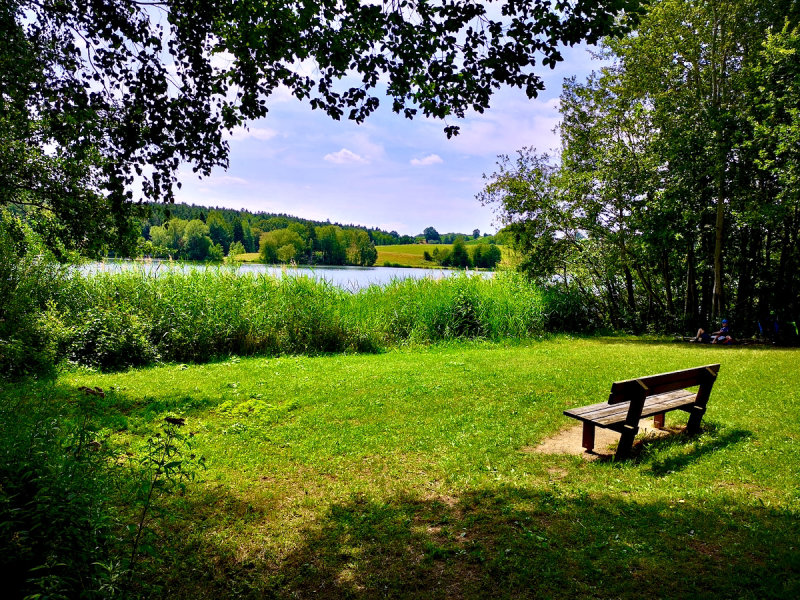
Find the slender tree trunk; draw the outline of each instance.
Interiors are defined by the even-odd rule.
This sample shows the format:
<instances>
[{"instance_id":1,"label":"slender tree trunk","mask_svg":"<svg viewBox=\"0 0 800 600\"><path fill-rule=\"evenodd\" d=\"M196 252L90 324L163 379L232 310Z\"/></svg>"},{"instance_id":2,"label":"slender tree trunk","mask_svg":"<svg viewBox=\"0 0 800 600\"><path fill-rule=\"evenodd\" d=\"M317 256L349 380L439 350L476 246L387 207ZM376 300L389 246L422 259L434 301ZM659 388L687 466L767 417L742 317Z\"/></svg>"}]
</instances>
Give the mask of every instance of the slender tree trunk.
<instances>
[{"instance_id":1,"label":"slender tree trunk","mask_svg":"<svg viewBox=\"0 0 800 600\"><path fill-rule=\"evenodd\" d=\"M785 226L780 247L780 259L779 261L775 289L776 300L782 305L779 308L786 310L790 307L785 305L793 303L786 293L787 291L786 280L787 268L791 253L790 242L791 238L788 230Z\"/></svg>"},{"instance_id":2,"label":"slender tree trunk","mask_svg":"<svg viewBox=\"0 0 800 600\"><path fill-rule=\"evenodd\" d=\"M722 175L720 175L718 183L718 191L715 230L714 265L714 279L712 295L711 320L715 321L718 316L722 314L723 306L722 272L724 214L724 195L723 190ZM720 170L722 170L722 165L719 166Z\"/></svg>"},{"instance_id":3,"label":"slender tree trunk","mask_svg":"<svg viewBox=\"0 0 800 600\"><path fill-rule=\"evenodd\" d=\"M740 331L744 332L744 328L754 326L756 321L753 288L752 268L755 263L753 256L753 245L751 232L749 227L743 227L740 236L740 249L737 270L737 279L735 309L735 314L740 326Z\"/></svg>"},{"instance_id":4,"label":"slender tree trunk","mask_svg":"<svg viewBox=\"0 0 800 600\"><path fill-rule=\"evenodd\" d=\"M625 278L628 304L631 311L635 313L636 309L635 297L634 293L633 282L633 278L630 270L626 264L623 268Z\"/></svg>"},{"instance_id":5,"label":"slender tree trunk","mask_svg":"<svg viewBox=\"0 0 800 600\"><path fill-rule=\"evenodd\" d=\"M611 279L606 279L606 283L605 285L608 299L609 315L612 325L615 329L619 329L619 325L618 310L615 291Z\"/></svg>"},{"instance_id":6,"label":"slender tree trunk","mask_svg":"<svg viewBox=\"0 0 800 600\"><path fill-rule=\"evenodd\" d=\"M684 313L684 319L688 319L693 329L697 325L698 317L698 296L695 261L694 242L691 238L687 245L687 262L686 291Z\"/></svg>"},{"instance_id":7,"label":"slender tree trunk","mask_svg":"<svg viewBox=\"0 0 800 600\"><path fill-rule=\"evenodd\" d=\"M662 266L666 295L667 311L672 317L675 313L672 290L671 276L669 266L669 257L667 251L663 250Z\"/></svg>"}]
</instances>

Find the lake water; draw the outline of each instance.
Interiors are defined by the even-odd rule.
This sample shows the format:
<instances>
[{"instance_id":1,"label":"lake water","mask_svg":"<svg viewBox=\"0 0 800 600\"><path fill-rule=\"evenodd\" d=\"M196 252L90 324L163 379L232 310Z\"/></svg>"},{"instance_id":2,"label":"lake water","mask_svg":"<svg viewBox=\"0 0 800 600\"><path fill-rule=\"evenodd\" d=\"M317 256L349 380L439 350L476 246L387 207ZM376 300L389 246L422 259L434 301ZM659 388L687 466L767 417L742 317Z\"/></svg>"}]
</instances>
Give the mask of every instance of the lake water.
<instances>
[{"instance_id":1,"label":"lake water","mask_svg":"<svg viewBox=\"0 0 800 600\"><path fill-rule=\"evenodd\" d=\"M385 285L396 279L412 278L417 279L426 278L439 279L464 273L458 270L385 267L343 267L321 266L312 267L302 266L283 267L252 263L241 263L237 265L219 265L196 263L185 263L156 260L109 260L102 262L94 262L81 265L80 270L85 273L110 272L119 272L124 270L139 269L155 276L166 271L175 270L186 272L194 270L232 270L239 274L268 274L275 277L290 276L306 276L327 281L332 284L347 290L355 291L373 285ZM494 272L482 272L468 271L468 274L489 278L493 276Z\"/></svg>"}]
</instances>

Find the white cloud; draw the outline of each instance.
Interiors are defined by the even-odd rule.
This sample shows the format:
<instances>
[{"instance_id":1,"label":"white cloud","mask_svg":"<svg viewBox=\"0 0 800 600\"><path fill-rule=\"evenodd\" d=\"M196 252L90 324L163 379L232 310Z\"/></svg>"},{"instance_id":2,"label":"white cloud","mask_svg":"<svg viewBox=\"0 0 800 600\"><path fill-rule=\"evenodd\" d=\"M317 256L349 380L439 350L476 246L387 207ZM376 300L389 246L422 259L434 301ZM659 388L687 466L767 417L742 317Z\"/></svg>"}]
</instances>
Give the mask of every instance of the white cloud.
<instances>
[{"instance_id":1,"label":"white cloud","mask_svg":"<svg viewBox=\"0 0 800 600\"><path fill-rule=\"evenodd\" d=\"M323 160L336 164L365 164L369 162L359 155L343 147L340 151L333 153L326 154Z\"/></svg>"},{"instance_id":2,"label":"white cloud","mask_svg":"<svg viewBox=\"0 0 800 600\"><path fill-rule=\"evenodd\" d=\"M431 154L421 159L414 158L410 162L411 165L416 166L427 166L442 163L443 159L439 155L435 154Z\"/></svg>"},{"instance_id":3,"label":"white cloud","mask_svg":"<svg viewBox=\"0 0 800 600\"><path fill-rule=\"evenodd\" d=\"M230 134L231 140L242 140L250 138L262 141L266 141L276 137L279 133L275 130L270 128L259 128L255 127L247 128L238 126L233 128L232 132Z\"/></svg>"},{"instance_id":4,"label":"white cloud","mask_svg":"<svg viewBox=\"0 0 800 600\"><path fill-rule=\"evenodd\" d=\"M221 176L212 176L207 182L214 185L229 185L231 184L246 185L249 183L246 179L238 177L226 175Z\"/></svg>"}]
</instances>

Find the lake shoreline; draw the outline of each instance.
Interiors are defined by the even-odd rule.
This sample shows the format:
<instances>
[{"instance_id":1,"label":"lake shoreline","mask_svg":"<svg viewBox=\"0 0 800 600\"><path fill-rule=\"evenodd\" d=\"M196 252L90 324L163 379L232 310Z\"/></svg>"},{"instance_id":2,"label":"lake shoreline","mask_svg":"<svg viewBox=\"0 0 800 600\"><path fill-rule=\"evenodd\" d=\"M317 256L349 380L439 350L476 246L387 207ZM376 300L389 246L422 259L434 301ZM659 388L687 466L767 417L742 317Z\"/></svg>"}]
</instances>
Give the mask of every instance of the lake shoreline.
<instances>
[{"instance_id":1,"label":"lake shoreline","mask_svg":"<svg viewBox=\"0 0 800 600\"><path fill-rule=\"evenodd\" d=\"M163 272L181 271L186 272L201 270L209 271L220 270L236 272L237 274L268 275L276 277L283 277L288 275L307 276L313 279L322 280L345 289L358 290L374 285L386 285L396 280L407 279L442 279L459 275L476 276L486 279L494 277L495 271L480 271L472 269L401 267L374 266L290 265L268 265L263 263L243 262L229 262L221 263L160 259L126 259L110 258L102 261L88 262L77 265L79 271L85 274L125 272L124 271L139 269L156 276Z\"/></svg>"}]
</instances>

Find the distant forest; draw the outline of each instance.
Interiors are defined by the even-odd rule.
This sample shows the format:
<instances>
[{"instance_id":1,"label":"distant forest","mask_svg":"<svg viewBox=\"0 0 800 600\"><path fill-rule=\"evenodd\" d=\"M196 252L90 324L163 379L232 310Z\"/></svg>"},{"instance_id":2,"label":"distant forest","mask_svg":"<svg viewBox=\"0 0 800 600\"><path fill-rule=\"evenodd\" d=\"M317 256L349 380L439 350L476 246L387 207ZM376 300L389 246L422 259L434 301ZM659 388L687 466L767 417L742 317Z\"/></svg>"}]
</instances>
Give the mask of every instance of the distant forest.
<instances>
[{"instance_id":1,"label":"distant forest","mask_svg":"<svg viewBox=\"0 0 800 600\"><path fill-rule=\"evenodd\" d=\"M374 251L370 252L367 246L410 244L421 242L451 244L458 238L469 240L492 238L476 229L471 233L450 233L440 234L431 226L418 236L401 235L396 232L347 224L311 220L289 215L201 206L183 203L168 204L148 203L146 217L141 218L141 234L136 253L141 256L168 257L195 260L220 260L230 254L261 252L266 262L318 262L334 264L369 264ZM315 254L314 242L318 232L334 241L338 238L340 245L359 249L350 256L344 249L340 252L320 251ZM290 245L296 246L296 252L290 253ZM306 247L297 242L302 239Z\"/></svg>"}]
</instances>

